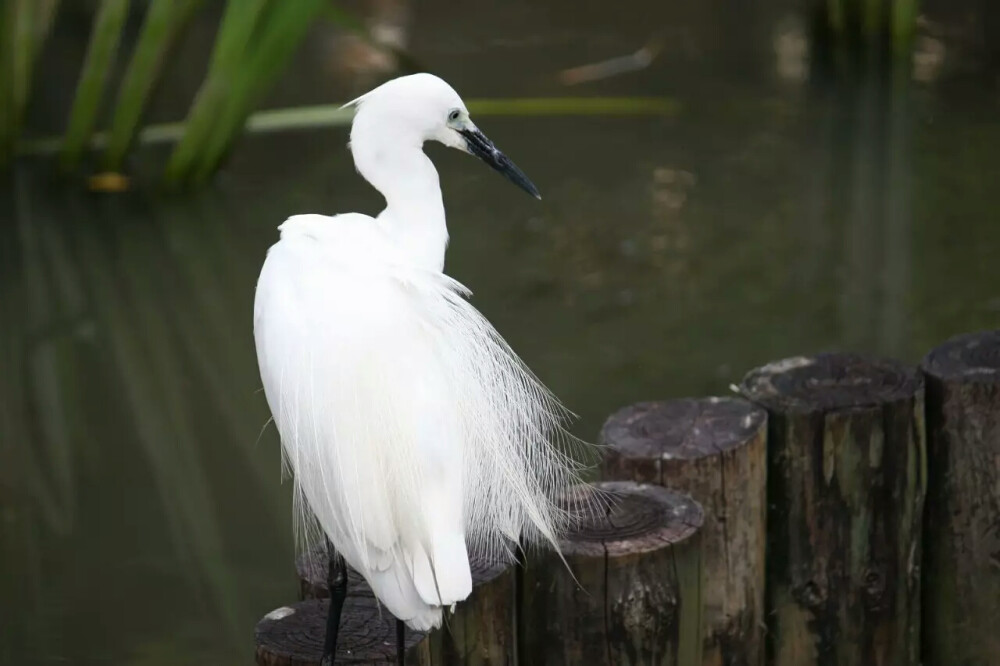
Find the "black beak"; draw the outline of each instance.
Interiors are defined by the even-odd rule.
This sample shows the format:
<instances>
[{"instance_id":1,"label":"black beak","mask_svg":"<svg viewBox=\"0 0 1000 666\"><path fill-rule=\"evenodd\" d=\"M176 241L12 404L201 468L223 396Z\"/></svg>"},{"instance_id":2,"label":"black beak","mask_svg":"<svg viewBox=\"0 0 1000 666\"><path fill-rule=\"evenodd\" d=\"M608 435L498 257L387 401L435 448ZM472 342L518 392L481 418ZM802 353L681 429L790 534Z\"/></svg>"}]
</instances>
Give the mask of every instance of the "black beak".
<instances>
[{"instance_id":1,"label":"black beak","mask_svg":"<svg viewBox=\"0 0 1000 666\"><path fill-rule=\"evenodd\" d=\"M464 129L459 131L466 141L468 151L502 174L512 182L536 198L541 199L539 192L532 182L526 176L509 158L496 148L492 142L478 129Z\"/></svg>"}]
</instances>

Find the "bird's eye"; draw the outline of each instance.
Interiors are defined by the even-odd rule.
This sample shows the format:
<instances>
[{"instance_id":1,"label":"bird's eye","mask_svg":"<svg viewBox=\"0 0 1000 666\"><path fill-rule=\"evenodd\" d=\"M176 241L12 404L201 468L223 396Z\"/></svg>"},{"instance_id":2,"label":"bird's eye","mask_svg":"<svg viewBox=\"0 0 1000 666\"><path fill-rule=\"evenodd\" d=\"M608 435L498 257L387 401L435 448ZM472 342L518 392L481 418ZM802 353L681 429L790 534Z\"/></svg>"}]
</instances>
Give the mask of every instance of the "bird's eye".
<instances>
[{"instance_id":1,"label":"bird's eye","mask_svg":"<svg viewBox=\"0 0 1000 666\"><path fill-rule=\"evenodd\" d=\"M457 109L453 109L448 115L449 122L454 122L458 120L460 116L460 111Z\"/></svg>"}]
</instances>

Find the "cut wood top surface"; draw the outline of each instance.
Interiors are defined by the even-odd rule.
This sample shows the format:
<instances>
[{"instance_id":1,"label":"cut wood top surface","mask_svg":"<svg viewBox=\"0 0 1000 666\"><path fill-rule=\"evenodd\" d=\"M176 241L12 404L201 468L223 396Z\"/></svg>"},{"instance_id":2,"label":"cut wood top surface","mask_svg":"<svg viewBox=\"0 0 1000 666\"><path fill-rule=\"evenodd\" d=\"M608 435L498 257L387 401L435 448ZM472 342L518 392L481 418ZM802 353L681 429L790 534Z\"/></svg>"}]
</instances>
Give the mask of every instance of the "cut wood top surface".
<instances>
[{"instance_id":1,"label":"cut wood top surface","mask_svg":"<svg viewBox=\"0 0 1000 666\"><path fill-rule=\"evenodd\" d=\"M659 458L689 460L717 454L743 444L756 433L766 418L766 412L748 401L737 398L681 399L640 403L623 408L609 418L602 429L600 441L629 458Z\"/></svg>"},{"instance_id":2,"label":"cut wood top surface","mask_svg":"<svg viewBox=\"0 0 1000 666\"><path fill-rule=\"evenodd\" d=\"M300 581L309 585L307 597L326 597L328 593L327 579L328 563L327 551L324 545L317 545L299 555L296 561L296 568ZM513 563L492 562L474 555L469 559L474 584L478 585L491 581L512 566ZM364 578L352 568L348 566L348 589L350 594L372 595L371 590Z\"/></svg>"},{"instance_id":3,"label":"cut wood top surface","mask_svg":"<svg viewBox=\"0 0 1000 666\"><path fill-rule=\"evenodd\" d=\"M279 608L267 614L255 627L258 664L275 665L295 665L319 664L324 644L329 601L325 599L303 601ZM348 596L344 606L335 661L340 664L396 663L395 619L387 611L381 610L373 596ZM405 640L407 650L424 638L424 633L407 630Z\"/></svg>"},{"instance_id":4,"label":"cut wood top surface","mask_svg":"<svg viewBox=\"0 0 1000 666\"><path fill-rule=\"evenodd\" d=\"M973 333L954 337L932 350L924 359L922 367L928 374L943 380L961 380L991 383L1000 383L1000 330Z\"/></svg>"},{"instance_id":5,"label":"cut wood top surface","mask_svg":"<svg viewBox=\"0 0 1000 666\"><path fill-rule=\"evenodd\" d=\"M743 380L740 390L746 397L775 411L808 412L867 407L911 398L922 387L922 379L917 369L892 360L852 354L827 353L809 357L794 357L771 363L750 372Z\"/></svg>"},{"instance_id":6,"label":"cut wood top surface","mask_svg":"<svg viewBox=\"0 0 1000 666\"><path fill-rule=\"evenodd\" d=\"M629 482L603 482L595 485L608 497L608 507L581 515L579 524L559 542L564 556L611 557L639 554L682 542L692 536L701 526L704 520L703 508L689 496L654 485ZM574 505L573 493L570 493L566 502L571 512Z\"/></svg>"}]
</instances>

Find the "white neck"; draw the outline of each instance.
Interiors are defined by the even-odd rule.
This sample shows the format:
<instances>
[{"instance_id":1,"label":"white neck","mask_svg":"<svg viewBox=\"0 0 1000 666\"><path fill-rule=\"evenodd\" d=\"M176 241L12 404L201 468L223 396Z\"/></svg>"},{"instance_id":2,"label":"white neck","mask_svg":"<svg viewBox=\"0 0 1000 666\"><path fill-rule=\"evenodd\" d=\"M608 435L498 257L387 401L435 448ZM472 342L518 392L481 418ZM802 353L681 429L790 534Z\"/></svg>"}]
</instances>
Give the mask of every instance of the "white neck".
<instances>
[{"instance_id":1,"label":"white neck","mask_svg":"<svg viewBox=\"0 0 1000 666\"><path fill-rule=\"evenodd\" d=\"M405 257L416 265L435 271L442 271L448 239L444 208L437 172L429 158L424 154L420 142L382 135L369 134L359 141L359 136L352 135L351 147L358 172L384 196L387 205L376 220L394 240Z\"/></svg>"}]
</instances>

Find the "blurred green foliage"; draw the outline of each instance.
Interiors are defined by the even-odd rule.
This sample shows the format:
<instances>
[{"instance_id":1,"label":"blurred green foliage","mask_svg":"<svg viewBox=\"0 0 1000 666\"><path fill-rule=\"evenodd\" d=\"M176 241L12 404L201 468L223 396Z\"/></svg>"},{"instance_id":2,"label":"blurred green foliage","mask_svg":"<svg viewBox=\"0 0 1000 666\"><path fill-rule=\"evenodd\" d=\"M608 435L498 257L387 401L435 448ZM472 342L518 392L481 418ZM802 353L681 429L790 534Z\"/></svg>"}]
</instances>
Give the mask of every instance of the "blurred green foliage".
<instances>
[{"instance_id":1,"label":"blurred green foliage","mask_svg":"<svg viewBox=\"0 0 1000 666\"><path fill-rule=\"evenodd\" d=\"M839 36L848 38L859 35L870 42L886 36L893 50L899 53L907 52L911 46L915 31L919 0L826 0L826 17L829 27Z\"/></svg>"},{"instance_id":2,"label":"blurred green foliage","mask_svg":"<svg viewBox=\"0 0 1000 666\"><path fill-rule=\"evenodd\" d=\"M127 56L116 57L129 10L137 7L128 0L99 0L88 46L64 135L45 139L21 139L21 119L28 100L33 68L57 11L57 0L3 0L4 22L0 37L0 85L13 91L0 102L0 163L6 163L16 153L60 154L64 170L78 169L86 149L104 150L99 164L104 171L120 172L131 148L142 143L176 142L165 168L164 181L170 188L204 184L214 173L244 131L268 131L348 124L352 114L333 105L295 108L252 114L256 106L285 68L310 26L319 18L364 37L367 29L357 17L325 0L227 0L205 76L184 121L142 128L142 118L163 72L167 56L194 16L208 4L203 0L149 0L136 43ZM633 97L564 97L548 98L470 100L469 106L480 115L548 116L553 115L675 115L679 105L671 99ZM110 75L119 59L127 63L110 110L110 127L106 132L95 129L102 104L107 100ZM410 56L386 46L403 69L420 69Z\"/></svg>"},{"instance_id":3,"label":"blurred green foliage","mask_svg":"<svg viewBox=\"0 0 1000 666\"><path fill-rule=\"evenodd\" d=\"M165 172L169 184L204 182L213 172L241 132L247 117L288 63L309 28L321 15L357 31L359 23L343 12L322 14L325 0L228 0L206 76L190 108L182 136ZM202 0L148 0L141 31L132 52L119 58L117 51L133 3L128 0L102 0L97 4L88 47L59 149L63 168L76 169L93 138L101 107L112 93L108 88L110 76L119 60L127 64L111 108L111 127L104 141L103 168L118 171L141 130L141 119L160 78L167 55L193 16L207 4ZM0 27L0 89L9 91L0 98L0 165L8 163L16 151L36 63L58 9L58 0L2 0L3 23Z\"/></svg>"}]
</instances>

